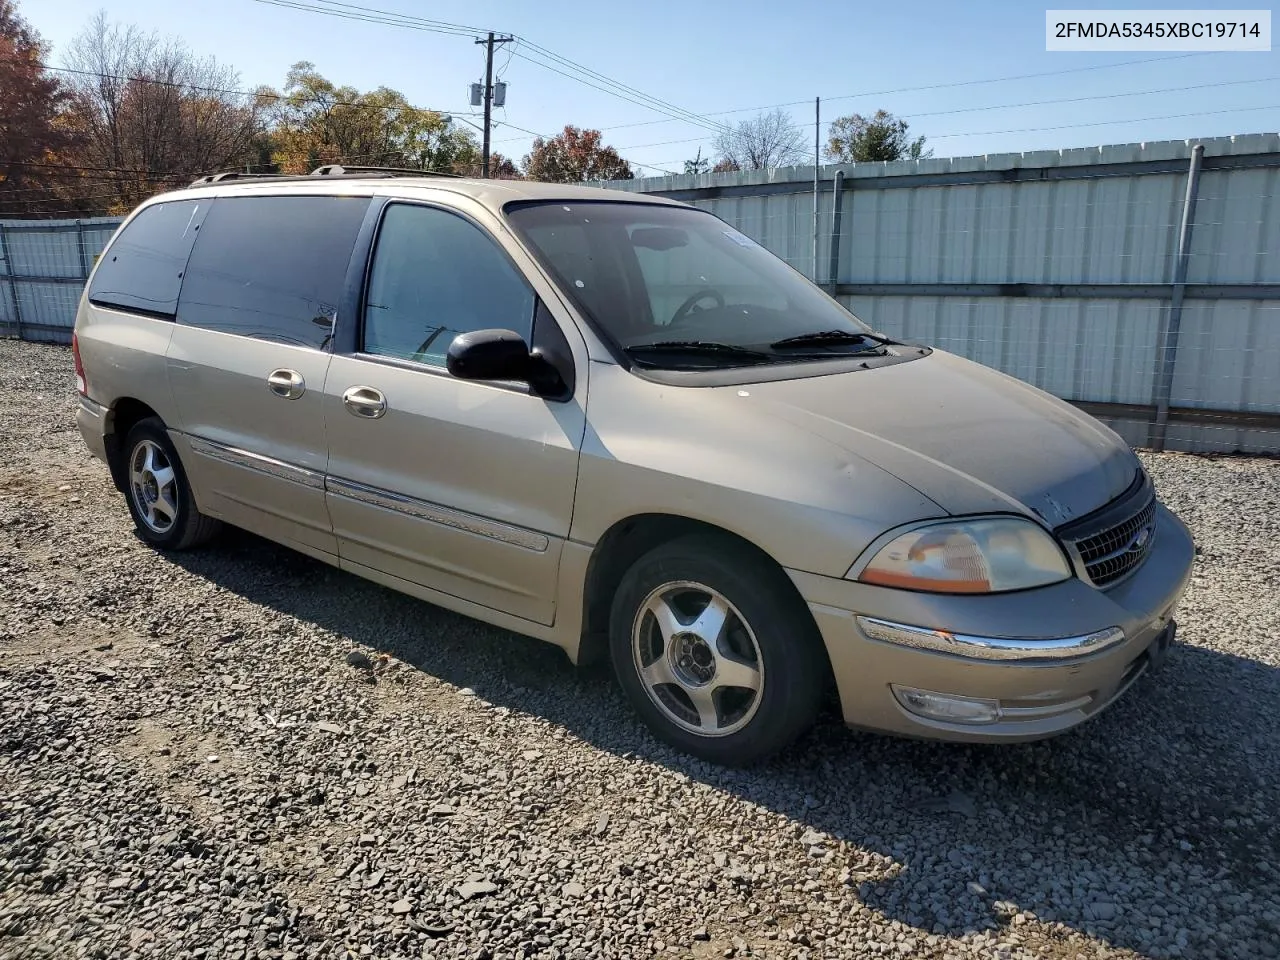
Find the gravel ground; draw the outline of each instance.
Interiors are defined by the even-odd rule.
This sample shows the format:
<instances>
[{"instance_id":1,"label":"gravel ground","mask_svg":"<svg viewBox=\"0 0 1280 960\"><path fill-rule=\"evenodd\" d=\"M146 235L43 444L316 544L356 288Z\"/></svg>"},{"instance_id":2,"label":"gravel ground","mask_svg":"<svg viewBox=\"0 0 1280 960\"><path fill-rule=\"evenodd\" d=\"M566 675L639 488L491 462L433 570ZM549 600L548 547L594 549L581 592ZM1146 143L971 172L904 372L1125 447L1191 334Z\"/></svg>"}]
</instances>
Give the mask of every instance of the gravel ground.
<instances>
[{"instance_id":1,"label":"gravel ground","mask_svg":"<svg viewBox=\"0 0 1280 960\"><path fill-rule=\"evenodd\" d=\"M1166 501L1190 522L1202 551L1168 666L1082 730L1045 743L999 748L923 744L848 732L830 718L785 759L755 772L722 771L672 753L646 735L604 670L577 673L557 651L379 588L249 535L232 532L203 553L168 558L134 538L123 501L74 431L71 358L64 348L0 342L0 957L637 957L1129 957L1266 958L1280 956L1280 783L1280 461L1146 456Z\"/></svg>"}]
</instances>

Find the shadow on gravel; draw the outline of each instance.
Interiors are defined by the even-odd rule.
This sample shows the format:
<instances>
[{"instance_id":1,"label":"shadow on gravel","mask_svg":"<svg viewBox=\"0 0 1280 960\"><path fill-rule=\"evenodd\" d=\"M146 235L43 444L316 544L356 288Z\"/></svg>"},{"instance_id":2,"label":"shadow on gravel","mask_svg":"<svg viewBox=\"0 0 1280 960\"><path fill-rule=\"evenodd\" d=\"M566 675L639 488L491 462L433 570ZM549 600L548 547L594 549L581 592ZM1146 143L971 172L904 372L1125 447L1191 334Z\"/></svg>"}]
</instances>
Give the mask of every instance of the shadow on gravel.
<instances>
[{"instance_id":1,"label":"shadow on gravel","mask_svg":"<svg viewBox=\"0 0 1280 960\"><path fill-rule=\"evenodd\" d=\"M848 731L832 713L785 758L755 770L724 770L678 754L649 737L604 668L574 669L558 650L379 587L246 533L232 530L207 551L172 557L176 564L248 599L394 657L495 704L550 720L600 750L657 763L792 820L798 843L830 849L847 841L848 884L869 908L926 933L957 935L976 930L1016 930L1029 912L1041 920L1061 922L1119 947L1154 956L1237 955L1232 943L1280 943L1280 929L1266 909L1280 881L1280 835L1274 811L1280 808L1280 669L1181 643L1160 673L1141 680L1122 701L1076 732L1039 743L995 747L906 741ZM862 882L858 868L872 859L900 865L890 882ZM753 878L744 874L734 882L749 888Z\"/></svg>"}]
</instances>

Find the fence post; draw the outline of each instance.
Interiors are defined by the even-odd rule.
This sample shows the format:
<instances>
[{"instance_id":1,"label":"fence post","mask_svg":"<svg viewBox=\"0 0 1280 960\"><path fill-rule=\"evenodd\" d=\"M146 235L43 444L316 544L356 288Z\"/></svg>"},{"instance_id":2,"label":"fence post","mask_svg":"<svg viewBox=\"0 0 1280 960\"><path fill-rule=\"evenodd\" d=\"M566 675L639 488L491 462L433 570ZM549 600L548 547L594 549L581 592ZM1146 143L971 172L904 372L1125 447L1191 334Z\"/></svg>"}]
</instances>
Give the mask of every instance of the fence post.
<instances>
[{"instance_id":1,"label":"fence post","mask_svg":"<svg viewBox=\"0 0 1280 960\"><path fill-rule=\"evenodd\" d=\"M0 259L5 265L5 274L8 281L7 285L9 290L13 306L14 323L18 339L22 339L22 314L17 289L17 282L15 278L15 270L13 262L9 255L9 249L6 228L4 223L0 221Z\"/></svg>"},{"instance_id":2,"label":"fence post","mask_svg":"<svg viewBox=\"0 0 1280 960\"><path fill-rule=\"evenodd\" d=\"M77 242L81 274L81 279L87 280L89 275L89 269L87 253L85 245L85 239L84 226L82 220L76 219L76 226Z\"/></svg>"},{"instance_id":3,"label":"fence post","mask_svg":"<svg viewBox=\"0 0 1280 960\"><path fill-rule=\"evenodd\" d=\"M835 173L833 183L833 211L829 257L828 280L830 295L835 296L838 283L842 213L845 172L841 170Z\"/></svg>"},{"instance_id":4,"label":"fence post","mask_svg":"<svg viewBox=\"0 0 1280 960\"><path fill-rule=\"evenodd\" d=\"M1181 221L1167 323L1159 341L1154 401L1156 409L1156 420L1152 430L1151 445L1155 451L1164 450L1180 330L1184 294L1191 250L1192 232L1204 146L1197 143L1192 149Z\"/></svg>"}]
</instances>

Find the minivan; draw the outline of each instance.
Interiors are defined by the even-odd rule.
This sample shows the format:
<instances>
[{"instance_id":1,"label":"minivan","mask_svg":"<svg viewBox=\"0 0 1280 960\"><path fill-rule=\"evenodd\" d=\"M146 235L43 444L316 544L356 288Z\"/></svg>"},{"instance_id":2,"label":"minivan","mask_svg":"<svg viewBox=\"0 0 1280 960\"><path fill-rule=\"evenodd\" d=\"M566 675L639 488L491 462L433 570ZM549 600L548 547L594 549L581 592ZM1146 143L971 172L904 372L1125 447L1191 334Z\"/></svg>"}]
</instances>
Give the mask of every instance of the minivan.
<instances>
[{"instance_id":1,"label":"minivan","mask_svg":"<svg viewBox=\"0 0 1280 960\"><path fill-rule=\"evenodd\" d=\"M227 522L403 593L561 647L575 664L608 657L633 708L664 741L713 763L751 764L786 748L834 701L847 725L901 735L959 741L1022 741L1061 733L1098 714L1166 655L1195 552L1189 531L1160 501L1138 458L1114 431L1065 402L976 362L878 332L759 244L705 210L656 197L585 187L326 167L304 177L217 175L143 202L119 228L97 262L79 306L74 339L79 428L89 449L106 463L144 541L163 551L198 547Z\"/></svg>"}]
</instances>

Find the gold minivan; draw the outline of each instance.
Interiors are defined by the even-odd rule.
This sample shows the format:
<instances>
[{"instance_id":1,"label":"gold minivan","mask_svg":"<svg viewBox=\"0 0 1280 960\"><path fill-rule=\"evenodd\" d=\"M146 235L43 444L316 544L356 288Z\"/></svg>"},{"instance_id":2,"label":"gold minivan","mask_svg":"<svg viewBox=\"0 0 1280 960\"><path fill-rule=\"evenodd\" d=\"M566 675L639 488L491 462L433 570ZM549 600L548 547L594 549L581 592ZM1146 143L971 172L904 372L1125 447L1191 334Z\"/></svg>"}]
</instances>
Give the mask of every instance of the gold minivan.
<instances>
[{"instance_id":1,"label":"gold minivan","mask_svg":"<svg viewBox=\"0 0 1280 960\"><path fill-rule=\"evenodd\" d=\"M663 199L582 187L422 176L329 167L301 177L215 176L145 202L124 222L97 263L80 304L74 340L81 434L123 493L141 538L164 551L196 547L229 522L396 590L562 647L574 663L608 655L633 706L661 739L714 763L749 764L782 750L810 725L832 686L847 724L898 734L955 740L1010 741L1043 737L1075 726L1107 706L1167 653L1194 554L1188 529L1161 504L1138 459L1114 432L1062 401L975 362L880 334L755 242L707 212Z\"/></svg>"}]
</instances>

